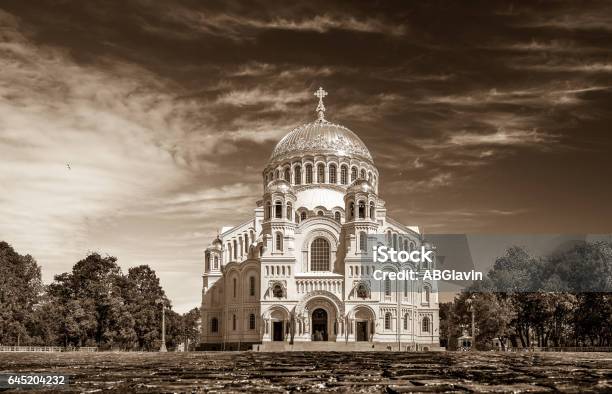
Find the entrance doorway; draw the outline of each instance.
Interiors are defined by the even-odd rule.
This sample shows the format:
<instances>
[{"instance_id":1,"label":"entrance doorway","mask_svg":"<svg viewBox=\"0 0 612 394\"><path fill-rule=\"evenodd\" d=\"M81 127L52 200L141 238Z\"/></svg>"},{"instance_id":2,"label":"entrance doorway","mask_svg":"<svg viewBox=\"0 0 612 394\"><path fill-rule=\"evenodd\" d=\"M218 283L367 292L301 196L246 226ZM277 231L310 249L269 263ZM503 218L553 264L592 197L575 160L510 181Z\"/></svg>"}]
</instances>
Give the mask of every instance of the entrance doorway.
<instances>
[{"instance_id":1,"label":"entrance doorway","mask_svg":"<svg viewBox=\"0 0 612 394\"><path fill-rule=\"evenodd\" d=\"M368 341L368 322L366 321L357 321L356 324L356 333L357 335L356 340L359 341Z\"/></svg>"},{"instance_id":2,"label":"entrance doorway","mask_svg":"<svg viewBox=\"0 0 612 394\"><path fill-rule=\"evenodd\" d=\"M313 311L312 316L312 332L314 341L328 341L328 317L327 313L324 309L318 308Z\"/></svg>"},{"instance_id":3,"label":"entrance doorway","mask_svg":"<svg viewBox=\"0 0 612 394\"><path fill-rule=\"evenodd\" d=\"M274 321L272 325L273 325L273 341L284 341L283 325L283 321Z\"/></svg>"}]
</instances>

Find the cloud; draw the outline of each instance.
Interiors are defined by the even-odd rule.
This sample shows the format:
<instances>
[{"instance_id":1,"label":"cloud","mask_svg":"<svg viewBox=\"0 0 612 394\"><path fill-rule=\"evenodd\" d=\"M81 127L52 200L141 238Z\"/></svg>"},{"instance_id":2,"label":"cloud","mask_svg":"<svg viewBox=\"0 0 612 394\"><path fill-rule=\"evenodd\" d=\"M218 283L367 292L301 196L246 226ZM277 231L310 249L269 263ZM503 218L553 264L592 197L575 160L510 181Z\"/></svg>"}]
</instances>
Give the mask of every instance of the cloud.
<instances>
[{"instance_id":1,"label":"cloud","mask_svg":"<svg viewBox=\"0 0 612 394\"><path fill-rule=\"evenodd\" d=\"M408 32L405 26L373 17L359 17L346 14L325 13L299 17L275 15L250 15L246 12L224 13L208 10L195 10L174 5L170 8L165 5L155 5L153 12L173 25L177 24L187 29L177 29L145 20L140 20L140 28L154 34L174 37L178 39L194 39L196 34L204 34L226 38L237 41L253 40L261 31L279 30L301 32L314 32L322 34L335 30L341 30L360 33L381 34L393 37L402 37ZM309 13L314 14L317 10Z\"/></svg>"},{"instance_id":2,"label":"cloud","mask_svg":"<svg viewBox=\"0 0 612 394\"><path fill-rule=\"evenodd\" d=\"M138 252L130 247L130 233L137 238L144 230L131 227L134 223L124 222L126 217L133 216L139 206L155 203L151 196L166 195L189 178L191 170L181 152L185 150L178 145L188 131L198 127L201 118L193 116L195 103L177 99L167 82L136 66L104 59L95 67L76 64L67 53L57 48L38 46L21 33L18 21L4 12L0 16L5 27L2 34L11 39L0 43L0 156L2 160L0 177L0 235L20 251L32 254L43 267L44 280L48 282L53 274L66 271L91 249L119 255L122 264L132 265L149 263L162 274L168 261L154 257L169 254L153 243ZM123 235L112 244L105 241L115 233ZM153 251L147 260L139 260L143 250ZM151 220L149 216L140 215L133 222ZM170 233L177 230L175 223L164 229ZM158 208L165 206L163 200L157 200ZM126 227L117 230L119 223Z\"/></svg>"},{"instance_id":3,"label":"cloud","mask_svg":"<svg viewBox=\"0 0 612 394\"><path fill-rule=\"evenodd\" d=\"M608 73L612 72L612 63L604 62L592 62L590 63L552 63L544 64L522 65L515 65L514 67L518 69L522 69L546 72L572 72L595 73Z\"/></svg>"},{"instance_id":4,"label":"cloud","mask_svg":"<svg viewBox=\"0 0 612 394\"><path fill-rule=\"evenodd\" d=\"M465 132L461 132L450 136L449 141L451 144L464 146L475 145L527 145L540 144L555 141L556 136L548 134L540 133L535 129L529 130L510 130L508 131L503 128L499 128L496 132L489 134L480 134Z\"/></svg>"},{"instance_id":5,"label":"cloud","mask_svg":"<svg viewBox=\"0 0 612 394\"><path fill-rule=\"evenodd\" d=\"M270 28L275 28L287 30L300 30L315 31L320 33L324 33L333 29L372 33L380 33L397 36L405 35L406 31L405 27L391 24L376 19L370 18L361 20L354 17L337 17L329 15L318 15L311 19L293 20L280 18L269 21L251 21L248 23L257 27Z\"/></svg>"},{"instance_id":6,"label":"cloud","mask_svg":"<svg viewBox=\"0 0 612 394\"><path fill-rule=\"evenodd\" d=\"M612 31L612 23L611 10L608 3L608 7L603 7L597 11L589 10L585 8L570 10L566 13L556 15L544 16L536 16L528 20L516 25L520 27L539 28L547 28L573 30L584 31L589 30Z\"/></svg>"},{"instance_id":7,"label":"cloud","mask_svg":"<svg viewBox=\"0 0 612 394\"><path fill-rule=\"evenodd\" d=\"M272 109L277 110L285 110L288 104L294 104L304 102L311 99L311 94L304 90L299 91L281 90L271 91L273 90L266 90L256 87L257 88L246 90L232 90L219 96L217 100L217 104L224 104L238 106L266 105L268 110Z\"/></svg>"}]
</instances>

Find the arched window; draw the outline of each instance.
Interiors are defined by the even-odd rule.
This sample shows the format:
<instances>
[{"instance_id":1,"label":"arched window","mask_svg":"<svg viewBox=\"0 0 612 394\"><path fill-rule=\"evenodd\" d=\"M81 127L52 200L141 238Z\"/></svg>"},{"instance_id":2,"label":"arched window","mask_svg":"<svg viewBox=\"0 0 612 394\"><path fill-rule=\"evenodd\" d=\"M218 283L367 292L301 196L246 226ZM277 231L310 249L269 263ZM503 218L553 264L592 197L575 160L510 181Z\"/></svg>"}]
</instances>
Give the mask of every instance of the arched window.
<instances>
[{"instance_id":1,"label":"arched window","mask_svg":"<svg viewBox=\"0 0 612 394\"><path fill-rule=\"evenodd\" d=\"M249 295L251 296L255 296L255 277L251 276L250 278L249 276Z\"/></svg>"},{"instance_id":2,"label":"arched window","mask_svg":"<svg viewBox=\"0 0 612 394\"><path fill-rule=\"evenodd\" d=\"M384 326L386 330L390 330L391 328L391 317L392 317L390 312L386 312L384 316Z\"/></svg>"},{"instance_id":3,"label":"arched window","mask_svg":"<svg viewBox=\"0 0 612 394\"><path fill-rule=\"evenodd\" d=\"M256 321L255 318L255 314L250 314L249 317L249 329L251 330L255 330L255 325Z\"/></svg>"},{"instance_id":4,"label":"arched window","mask_svg":"<svg viewBox=\"0 0 612 394\"><path fill-rule=\"evenodd\" d=\"M302 211L300 215L300 220L302 221L306 219L307 218L307 214L306 211Z\"/></svg>"},{"instance_id":5,"label":"arched window","mask_svg":"<svg viewBox=\"0 0 612 394\"><path fill-rule=\"evenodd\" d=\"M398 247L399 249L397 250L404 250L402 249L403 245L403 239L401 235L398 238Z\"/></svg>"},{"instance_id":6,"label":"arched window","mask_svg":"<svg viewBox=\"0 0 612 394\"><path fill-rule=\"evenodd\" d=\"M205 270L206 272L210 271L210 254L206 253L205 258Z\"/></svg>"},{"instance_id":7,"label":"arched window","mask_svg":"<svg viewBox=\"0 0 612 394\"><path fill-rule=\"evenodd\" d=\"M244 253L243 243L242 236L239 236L238 240L240 251L239 255L242 256Z\"/></svg>"},{"instance_id":8,"label":"arched window","mask_svg":"<svg viewBox=\"0 0 612 394\"><path fill-rule=\"evenodd\" d=\"M237 294L237 282L236 278L233 278L233 298L236 298Z\"/></svg>"},{"instance_id":9,"label":"arched window","mask_svg":"<svg viewBox=\"0 0 612 394\"><path fill-rule=\"evenodd\" d=\"M394 250L398 250L398 238L397 234L393 234L393 248Z\"/></svg>"},{"instance_id":10,"label":"arched window","mask_svg":"<svg viewBox=\"0 0 612 394\"><path fill-rule=\"evenodd\" d=\"M430 321L428 317L424 317L422 321L422 332L430 332Z\"/></svg>"},{"instance_id":11,"label":"arched window","mask_svg":"<svg viewBox=\"0 0 612 394\"><path fill-rule=\"evenodd\" d=\"M334 184L338 183L337 182L337 168L335 164L330 164L329 169L329 183Z\"/></svg>"},{"instance_id":12,"label":"arched window","mask_svg":"<svg viewBox=\"0 0 612 394\"><path fill-rule=\"evenodd\" d=\"M216 318L212 318L211 321L211 332L213 333L217 333L218 331L218 319Z\"/></svg>"},{"instance_id":13,"label":"arched window","mask_svg":"<svg viewBox=\"0 0 612 394\"><path fill-rule=\"evenodd\" d=\"M404 280L404 297L408 297L408 281L406 280Z\"/></svg>"},{"instance_id":14,"label":"arched window","mask_svg":"<svg viewBox=\"0 0 612 394\"><path fill-rule=\"evenodd\" d=\"M277 251L281 251L283 250L282 239L283 238L281 233L279 231L276 235L275 250Z\"/></svg>"},{"instance_id":15,"label":"arched window","mask_svg":"<svg viewBox=\"0 0 612 394\"><path fill-rule=\"evenodd\" d=\"M385 279L384 287L385 289L385 296L391 296L391 281L388 276Z\"/></svg>"},{"instance_id":16,"label":"arched window","mask_svg":"<svg viewBox=\"0 0 612 394\"><path fill-rule=\"evenodd\" d=\"M291 221L292 219L292 204L289 202L288 201L286 212L287 220Z\"/></svg>"},{"instance_id":17,"label":"arched window","mask_svg":"<svg viewBox=\"0 0 612 394\"><path fill-rule=\"evenodd\" d=\"M390 230L387 233L387 243L388 247L391 247L392 245L392 234Z\"/></svg>"},{"instance_id":18,"label":"arched window","mask_svg":"<svg viewBox=\"0 0 612 394\"><path fill-rule=\"evenodd\" d=\"M316 238L311 245L311 271L330 271L330 244L326 239L322 238Z\"/></svg>"},{"instance_id":19,"label":"arched window","mask_svg":"<svg viewBox=\"0 0 612 394\"><path fill-rule=\"evenodd\" d=\"M280 173L278 169L275 171L275 179L280 179Z\"/></svg>"},{"instance_id":20,"label":"arched window","mask_svg":"<svg viewBox=\"0 0 612 394\"><path fill-rule=\"evenodd\" d=\"M275 218L280 219L282 218L282 202L280 201L276 201L275 204Z\"/></svg>"},{"instance_id":21,"label":"arched window","mask_svg":"<svg viewBox=\"0 0 612 394\"><path fill-rule=\"evenodd\" d=\"M237 318L235 314L233 315L232 316L232 329L235 331L237 327Z\"/></svg>"},{"instance_id":22,"label":"arched window","mask_svg":"<svg viewBox=\"0 0 612 394\"><path fill-rule=\"evenodd\" d=\"M359 201L358 204L358 217L361 219L365 219L366 215L366 211L365 202L363 201Z\"/></svg>"},{"instance_id":23,"label":"arched window","mask_svg":"<svg viewBox=\"0 0 612 394\"><path fill-rule=\"evenodd\" d=\"M215 256L214 259L214 269L218 269L218 266L219 260L218 256Z\"/></svg>"},{"instance_id":24,"label":"arched window","mask_svg":"<svg viewBox=\"0 0 612 394\"><path fill-rule=\"evenodd\" d=\"M266 204L266 208L264 212L264 219L267 220L271 218L271 203L268 201Z\"/></svg>"},{"instance_id":25,"label":"arched window","mask_svg":"<svg viewBox=\"0 0 612 394\"><path fill-rule=\"evenodd\" d=\"M375 206L374 202L370 202L370 219L374 220L375 218Z\"/></svg>"},{"instance_id":26,"label":"arched window","mask_svg":"<svg viewBox=\"0 0 612 394\"><path fill-rule=\"evenodd\" d=\"M430 290L429 286L425 286L424 289L424 294L425 302L429 303L430 301Z\"/></svg>"},{"instance_id":27,"label":"arched window","mask_svg":"<svg viewBox=\"0 0 612 394\"><path fill-rule=\"evenodd\" d=\"M354 182L357 178L357 169L356 167L352 167L351 170L351 182Z\"/></svg>"},{"instance_id":28,"label":"arched window","mask_svg":"<svg viewBox=\"0 0 612 394\"><path fill-rule=\"evenodd\" d=\"M404 316L404 320L403 325L404 330L407 330L408 329L408 325L409 315L407 312Z\"/></svg>"},{"instance_id":29,"label":"arched window","mask_svg":"<svg viewBox=\"0 0 612 394\"><path fill-rule=\"evenodd\" d=\"M288 166L284 171L284 178L287 182L291 183L291 180L290 169Z\"/></svg>"},{"instance_id":30,"label":"arched window","mask_svg":"<svg viewBox=\"0 0 612 394\"><path fill-rule=\"evenodd\" d=\"M365 169L361 169L360 174L360 178L365 180L366 178L366 173Z\"/></svg>"},{"instance_id":31,"label":"arched window","mask_svg":"<svg viewBox=\"0 0 612 394\"><path fill-rule=\"evenodd\" d=\"M368 297L368 292L367 287L364 283L360 283L358 286L357 291L357 296L360 298L364 299Z\"/></svg>"},{"instance_id":32,"label":"arched window","mask_svg":"<svg viewBox=\"0 0 612 394\"><path fill-rule=\"evenodd\" d=\"M317 216L324 216L324 212L322 211L318 211L317 214Z\"/></svg>"},{"instance_id":33,"label":"arched window","mask_svg":"<svg viewBox=\"0 0 612 394\"><path fill-rule=\"evenodd\" d=\"M234 256L233 256L236 261L237 258L237 241L235 240L233 240L233 250Z\"/></svg>"},{"instance_id":34,"label":"arched window","mask_svg":"<svg viewBox=\"0 0 612 394\"><path fill-rule=\"evenodd\" d=\"M342 165L341 168L341 174L340 176L341 184L345 185L348 184L348 170L346 165Z\"/></svg>"},{"instance_id":35,"label":"arched window","mask_svg":"<svg viewBox=\"0 0 612 394\"><path fill-rule=\"evenodd\" d=\"M404 239L404 250L409 251L409 246L408 239Z\"/></svg>"},{"instance_id":36,"label":"arched window","mask_svg":"<svg viewBox=\"0 0 612 394\"><path fill-rule=\"evenodd\" d=\"M372 174L370 171L368 174L368 181L371 185L372 181Z\"/></svg>"},{"instance_id":37,"label":"arched window","mask_svg":"<svg viewBox=\"0 0 612 394\"><path fill-rule=\"evenodd\" d=\"M248 234L245 234L244 237L244 246L245 254L248 254L249 247L249 243Z\"/></svg>"},{"instance_id":38,"label":"arched window","mask_svg":"<svg viewBox=\"0 0 612 394\"><path fill-rule=\"evenodd\" d=\"M277 283L277 284L274 285L272 292L274 297L277 298L282 298L283 296L283 289L281 285Z\"/></svg>"},{"instance_id":39,"label":"arched window","mask_svg":"<svg viewBox=\"0 0 612 394\"><path fill-rule=\"evenodd\" d=\"M360 251L365 252L367 249L367 238L366 233L362 231L361 233L360 231L359 241L359 245Z\"/></svg>"},{"instance_id":40,"label":"arched window","mask_svg":"<svg viewBox=\"0 0 612 394\"><path fill-rule=\"evenodd\" d=\"M354 202L351 201L349 204L349 210L348 214L349 220L355 219L354 218L354 206L355 206Z\"/></svg>"},{"instance_id":41,"label":"arched window","mask_svg":"<svg viewBox=\"0 0 612 394\"><path fill-rule=\"evenodd\" d=\"M306 174L305 175L306 178L305 181L306 184L311 184L312 182L313 177L312 170L312 166L311 164L307 164L305 167Z\"/></svg>"},{"instance_id":42,"label":"arched window","mask_svg":"<svg viewBox=\"0 0 612 394\"><path fill-rule=\"evenodd\" d=\"M341 220L341 213L337 211L334 213L334 217L336 221L340 222Z\"/></svg>"},{"instance_id":43,"label":"arched window","mask_svg":"<svg viewBox=\"0 0 612 394\"><path fill-rule=\"evenodd\" d=\"M322 164L318 164L317 169L317 182L320 183L325 183L325 166Z\"/></svg>"},{"instance_id":44,"label":"arched window","mask_svg":"<svg viewBox=\"0 0 612 394\"><path fill-rule=\"evenodd\" d=\"M296 166L294 172L294 182L296 185L300 185L302 183L301 172L301 168L300 166Z\"/></svg>"}]
</instances>

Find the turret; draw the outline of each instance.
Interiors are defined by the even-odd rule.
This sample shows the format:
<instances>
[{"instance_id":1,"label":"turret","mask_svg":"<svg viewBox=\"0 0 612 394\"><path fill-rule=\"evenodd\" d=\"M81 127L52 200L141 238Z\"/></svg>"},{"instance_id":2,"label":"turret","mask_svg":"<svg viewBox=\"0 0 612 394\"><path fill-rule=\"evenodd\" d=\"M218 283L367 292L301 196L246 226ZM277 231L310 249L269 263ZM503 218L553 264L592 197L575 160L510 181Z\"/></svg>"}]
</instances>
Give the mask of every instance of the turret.
<instances>
[{"instance_id":1,"label":"turret","mask_svg":"<svg viewBox=\"0 0 612 394\"><path fill-rule=\"evenodd\" d=\"M345 205L346 219L343 227L345 228L349 245L350 253L358 255L367 253L368 236L376 234L377 229L376 208L378 200L374 187L365 179L359 178L350 185L344 198Z\"/></svg>"},{"instance_id":2,"label":"turret","mask_svg":"<svg viewBox=\"0 0 612 394\"><path fill-rule=\"evenodd\" d=\"M264 220L262 226L262 230L268 241L266 249L273 254L281 254L288 250L293 250L293 246L295 227L295 210L296 197L293 188L289 182L283 179L277 179L267 184L263 197L264 211Z\"/></svg>"}]
</instances>

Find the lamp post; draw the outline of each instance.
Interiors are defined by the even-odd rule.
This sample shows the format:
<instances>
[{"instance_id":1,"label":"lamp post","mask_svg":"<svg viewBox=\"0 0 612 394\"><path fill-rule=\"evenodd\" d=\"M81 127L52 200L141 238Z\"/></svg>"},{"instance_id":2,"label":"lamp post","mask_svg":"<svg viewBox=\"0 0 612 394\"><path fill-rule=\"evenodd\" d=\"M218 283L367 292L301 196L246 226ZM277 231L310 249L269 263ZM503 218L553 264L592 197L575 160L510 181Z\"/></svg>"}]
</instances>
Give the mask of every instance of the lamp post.
<instances>
[{"instance_id":1,"label":"lamp post","mask_svg":"<svg viewBox=\"0 0 612 394\"><path fill-rule=\"evenodd\" d=\"M165 302L164 300L160 298L155 302L162 305L162 337L161 344L159 352L167 352L165 336Z\"/></svg>"},{"instance_id":2,"label":"lamp post","mask_svg":"<svg viewBox=\"0 0 612 394\"><path fill-rule=\"evenodd\" d=\"M472 339L471 344L471 349L469 350L474 350L476 349L475 344L476 344L475 337L475 310L474 306L475 294L472 294L466 301L470 309L471 313L471 335Z\"/></svg>"}]
</instances>

